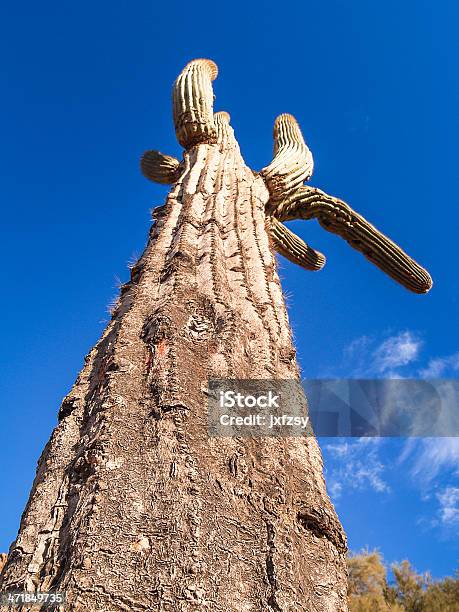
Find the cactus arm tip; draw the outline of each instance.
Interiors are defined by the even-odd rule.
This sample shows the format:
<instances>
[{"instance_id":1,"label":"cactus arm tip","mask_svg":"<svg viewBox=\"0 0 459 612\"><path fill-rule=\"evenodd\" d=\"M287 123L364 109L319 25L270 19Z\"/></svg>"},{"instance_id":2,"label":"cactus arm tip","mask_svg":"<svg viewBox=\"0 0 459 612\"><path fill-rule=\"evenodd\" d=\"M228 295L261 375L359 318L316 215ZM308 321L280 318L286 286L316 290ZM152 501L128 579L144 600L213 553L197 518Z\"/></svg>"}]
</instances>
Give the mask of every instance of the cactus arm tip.
<instances>
[{"instance_id":1,"label":"cactus arm tip","mask_svg":"<svg viewBox=\"0 0 459 612\"><path fill-rule=\"evenodd\" d=\"M217 136L217 140L220 144L224 146L232 141L234 144L234 133L233 129L230 125L230 116L228 112L224 111L220 111L214 114L214 119L216 130Z\"/></svg>"},{"instance_id":2,"label":"cactus arm tip","mask_svg":"<svg viewBox=\"0 0 459 612\"><path fill-rule=\"evenodd\" d=\"M177 181L181 173L181 163L175 158L154 150L148 150L142 156L140 162L140 168L143 175L148 179L154 182L162 184L172 184Z\"/></svg>"},{"instance_id":3,"label":"cactus arm tip","mask_svg":"<svg viewBox=\"0 0 459 612\"><path fill-rule=\"evenodd\" d=\"M177 139L182 146L187 149L202 143L215 143L217 137L215 128L213 112L213 104L214 98L212 84L218 73L218 68L213 61L205 59L196 59L187 64L174 83L172 96L173 106L173 116Z\"/></svg>"},{"instance_id":4,"label":"cactus arm tip","mask_svg":"<svg viewBox=\"0 0 459 612\"><path fill-rule=\"evenodd\" d=\"M231 118L229 113L225 111L219 111L215 113L214 118L225 122L228 123L230 123Z\"/></svg>"},{"instance_id":5,"label":"cactus arm tip","mask_svg":"<svg viewBox=\"0 0 459 612\"><path fill-rule=\"evenodd\" d=\"M279 199L295 191L307 180L311 177L313 170L313 157L303 138L300 128L295 118L287 112L278 116L274 123L273 135L274 141L274 157L271 163L261 170L260 174L264 179L272 199Z\"/></svg>"},{"instance_id":6,"label":"cactus arm tip","mask_svg":"<svg viewBox=\"0 0 459 612\"><path fill-rule=\"evenodd\" d=\"M216 63L212 60L205 58L198 58L192 60L185 66L184 70L194 65L199 65L206 69L209 73L211 80L212 81L216 79L218 75L218 67Z\"/></svg>"},{"instance_id":7,"label":"cactus arm tip","mask_svg":"<svg viewBox=\"0 0 459 612\"><path fill-rule=\"evenodd\" d=\"M268 230L275 250L290 261L310 271L317 271L322 269L326 262L325 256L321 253L315 250L305 243L302 239L292 232L283 224L274 217L267 217Z\"/></svg>"}]
</instances>

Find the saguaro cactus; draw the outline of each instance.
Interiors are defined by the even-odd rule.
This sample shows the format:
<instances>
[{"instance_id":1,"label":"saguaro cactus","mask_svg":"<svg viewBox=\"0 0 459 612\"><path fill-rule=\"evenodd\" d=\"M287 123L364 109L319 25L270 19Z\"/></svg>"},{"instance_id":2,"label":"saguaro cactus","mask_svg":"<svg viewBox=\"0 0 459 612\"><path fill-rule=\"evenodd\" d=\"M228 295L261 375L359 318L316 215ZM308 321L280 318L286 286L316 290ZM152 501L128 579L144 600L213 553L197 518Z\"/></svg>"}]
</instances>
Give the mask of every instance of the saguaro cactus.
<instances>
[{"instance_id":1,"label":"saguaro cactus","mask_svg":"<svg viewBox=\"0 0 459 612\"><path fill-rule=\"evenodd\" d=\"M272 247L305 269L318 270L326 260L282 224L290 218L317 218L325 228L342 236L388 274L416 292L428 291L430 276L392 242L341 201L301 184L312 174L312 156L293 117L282 114L275 124L274 161L257 174L245 166L226 112L213 113L212 82L218 70L210 60L195 60L186 66L173 87L173 112L177 138L185 149L183 161L152 151L143 154L141 170L150 180L174 184L163 207L156 208L148 246L134 267L103 337L86 358L84 368L61 407L58 424L41 457L29 501L1 577L1 589L66 591L66 610L249 611L346 611L345 536L326 492L319 449L314 437L208 438L206 391L208 377L238 379L298 379L299 374Z\"/></svg>"},{"instance_id":2,"label":"saguaro cactus","mask_svg":"<svg viewBox=\"0 0 459 612\"><path fill-rule=\"evenodd\" d=\"M274 126L274 157L271 163L260 171L270 195L266 208L267 227L276 250L291 261L311 270L319 270L325 265L325 257L310 247L280 222L285 220L317 218L323 228L344 238L348 243L395 280L413 292L426 294L432 286L432 280L428 272L410 257L397 245L344 202L321 191L304 185L312 176L314 164L312 154L305 142L298 124L291 114L283 114L277 117ZM217 76L217 69L214 63L207 60L196 60L188 65L178 79L174 88L174 117L178 141L185 147L193 146L197 142L214 142L215 130L212 113L212 90L209 83ZM147 151L142 159L142 171L148 179L161 183L175 183L180 166L180 161L155 151ZM202 98L197 93L198 74L205 85ZM193 127L186 121L192 116ZM188 88L182 86L188 80ZM193 94L195 102L196 110L192 101Z\"/></svg>"}]
</instances>

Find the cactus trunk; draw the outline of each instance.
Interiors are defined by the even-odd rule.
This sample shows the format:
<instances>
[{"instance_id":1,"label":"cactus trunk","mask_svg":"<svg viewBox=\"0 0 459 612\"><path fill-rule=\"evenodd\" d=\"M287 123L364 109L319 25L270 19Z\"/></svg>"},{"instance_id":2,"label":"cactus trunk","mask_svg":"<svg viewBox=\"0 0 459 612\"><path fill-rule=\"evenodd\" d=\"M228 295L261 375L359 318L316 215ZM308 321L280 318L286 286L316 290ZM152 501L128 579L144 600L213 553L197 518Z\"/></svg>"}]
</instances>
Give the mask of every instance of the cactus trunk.
<instances>
[{"instance_id":1,"label":"cactus trunk","mask_svg":"<svg viewBox=\"0 0 459 612\"><path fill-rule=\"evenodd\" d=\"M299 375L283 297L265 223L265 208L269 195L263 180L244 165L226 113L213 117L218 141L192 145L185 153L182 173L162 208L157 209L148 245L124 288L108 328L87 358L83 369L60 409L59 422L42 454L29 500L0 581L1 589L66 591L65 610L244 611L298 612L302 611L337 612L346 610L345 536L326 493L320 452L315 438L208 438L206 388L208 377L297 379Z\"/></svg>"}]
</instances>

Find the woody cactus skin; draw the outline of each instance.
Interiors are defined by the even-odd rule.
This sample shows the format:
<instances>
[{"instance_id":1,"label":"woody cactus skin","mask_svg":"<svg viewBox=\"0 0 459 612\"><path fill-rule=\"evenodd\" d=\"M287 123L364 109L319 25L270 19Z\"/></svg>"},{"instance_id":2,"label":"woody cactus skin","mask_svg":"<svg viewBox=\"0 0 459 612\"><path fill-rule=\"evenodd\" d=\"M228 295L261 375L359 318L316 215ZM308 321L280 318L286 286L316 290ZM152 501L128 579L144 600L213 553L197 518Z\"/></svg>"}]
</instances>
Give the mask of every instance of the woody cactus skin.
<instances>
[{"instance_id":1,"label":"woody cactus skin","mask_svg":"<svg viewBox=\"0 0 459 612\"><path fill-rule=\"evenodd\" d=\"M266 183L272 199L283 197L295 190L311 177L313 172L313 157L305 142L298 124L294 117L289 114L282 114L276 118L274 126L274 160L260 172Z\"/></svg>"}]
</instances>

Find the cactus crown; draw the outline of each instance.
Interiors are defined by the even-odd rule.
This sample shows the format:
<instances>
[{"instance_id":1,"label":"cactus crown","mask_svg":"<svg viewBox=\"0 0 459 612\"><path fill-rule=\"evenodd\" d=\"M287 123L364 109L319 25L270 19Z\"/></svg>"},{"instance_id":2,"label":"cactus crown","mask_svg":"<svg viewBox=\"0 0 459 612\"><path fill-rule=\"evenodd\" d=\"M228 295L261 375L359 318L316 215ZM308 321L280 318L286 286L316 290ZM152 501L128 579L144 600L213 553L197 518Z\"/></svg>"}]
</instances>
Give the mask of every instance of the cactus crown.
<instances>
[{"instance_id":1,"label":"cactus crown","mask_svg":"<svg viewBox=\"0 0 459 612\"><path fill-rule=\"evenodd\" d=\"M298 123L292 115L285 113L277 117L274 124L274 157L270 164L261 170L259 174L264 180L270 195L266 208L267 229L270 234L274 248L291 261L309 270L319 270L325 265L325 257L313 249L286 227L282 222L293 219L317 219L323 228L344 238L350 245L397 282L415 293L427 293L432 286L432 280L428 272L409 256L396 244L340 199L329 195L322 191L303 184L313 175L313 156L305 142ZM213 109L214 98L212 84L218 74L218 67L213 61L206 59L196 59L187 64L174 83L172 97L174 123L178 142L187 150L201 144L216 144L232 137L229 114L223 111L214 114ZM182 164L173 157L154 151L147 151L142 157L141 168L144 175L155 182L172 184L178 180L182 171Z\"/></svg>"}]
</instances>

